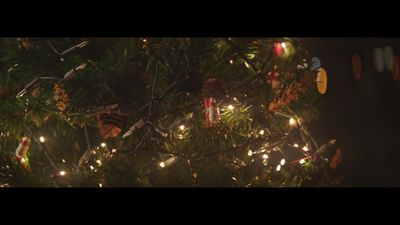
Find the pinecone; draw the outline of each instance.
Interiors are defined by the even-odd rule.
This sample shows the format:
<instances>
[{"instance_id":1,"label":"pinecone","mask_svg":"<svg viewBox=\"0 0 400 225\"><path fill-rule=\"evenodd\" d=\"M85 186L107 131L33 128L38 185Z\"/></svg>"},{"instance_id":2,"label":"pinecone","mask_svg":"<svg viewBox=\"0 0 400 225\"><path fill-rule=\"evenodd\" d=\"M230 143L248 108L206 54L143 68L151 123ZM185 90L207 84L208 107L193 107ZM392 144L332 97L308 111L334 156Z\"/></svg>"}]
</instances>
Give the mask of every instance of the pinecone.
<instances>
[{"instance_id":1,"label":"pinecone","mask_svg":"<svg viewBox=\"0 0 400 225\"><path fill-rule=\"evenodd\" d=\"M107 139L110 137L117 137L120 133L122 129L124 122L124 117L115 112L111 112L113 113L104 113L97 116L98 124L101 136L105 139Z\"/></svg>"},{"instance_id":2,"label":"pinecone","mask_svg":"<svg viewBox=\"0 0 400 225\"><path fill-rule=\"evenodd\" d=\"M68 106L69 102L69 98L65 91L63 84L59 83L56 83L54 86L54 96L53 98L56 103L56 107L61 111L65 111Z\"/></svg>"}]
</instances>

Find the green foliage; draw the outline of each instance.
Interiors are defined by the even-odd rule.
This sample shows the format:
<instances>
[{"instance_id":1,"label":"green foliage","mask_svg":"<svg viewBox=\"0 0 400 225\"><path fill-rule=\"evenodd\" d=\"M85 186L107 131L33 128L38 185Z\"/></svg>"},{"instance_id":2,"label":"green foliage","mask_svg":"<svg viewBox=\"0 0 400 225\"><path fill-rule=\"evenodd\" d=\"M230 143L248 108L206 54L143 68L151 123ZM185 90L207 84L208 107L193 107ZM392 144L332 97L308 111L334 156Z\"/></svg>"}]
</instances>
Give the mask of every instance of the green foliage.
<instances>
[{"instance_id":1,"label":"green foliage","mask_svg":"<svg viewBox=\"0 0 400 225\"><path fill-rule=\"evenodd\" d=\"M330 185L322 175L321 165L326 164L308 159L304 165L289 162L278 172L276 167L282 157L301 157L284 152L296 141L304 145L310 143L309 138L301 139L300 131L289 126L288 118L275 115L270 118L268 108L273 92L267 82L267 74L275 64L284 72L282 76L282 90L297 82L299 75L296 71L296 66L304 56L305 47L299 39L283 39L288 46L281 57L273 56L274 39L262 38L30 38L30 48L21 47L14 38L2 38L0 42L2 49L0 53L0 131L2 135L0 141L0 184L6 183L10 186L93 187L102 186L117 187L188 186L277 187L284 186L295 187L312 184ZM117 137L103 140L98 129L98 122L94 116L87 116L87 110L115 103L119 105L118 110L125 118L121 133ZM227 96L219 96L220 119L214 128L206 128L205 121L202 91L203 82L209 78L216 78L223 83ZM43 76L62 79L67 72L86 62L86 68L81 70L71 79L63 83L70 101L65 112L58 111L54 103L54 80L39 81L20 98L16 98L17 93L35 78ZM313 83L298 100L279 109L282 113L300 117L306 121L314 120L318 114L316 103L319 97ZM45 143L32 142L29 152L32 173L25 171L15 160L15 151L21 138L28 135L45 136ZM122 138L122 134L141 119L145 119L145 125L126 138ZM87 45L73 50L61 56L55 53L51 46L61 52L84 41L88 41ZM78 163L85 151L93 151L88 161L79 167ZM248 155L249 148L256 152L252 157ZM261 157L266 153L270 157L267 161ZM278 150L268 147L276 144ZM85 137L84 124L89 138ZM310 146L311 150L315 152L315 146Z\"/></svg>"}]
</instances>

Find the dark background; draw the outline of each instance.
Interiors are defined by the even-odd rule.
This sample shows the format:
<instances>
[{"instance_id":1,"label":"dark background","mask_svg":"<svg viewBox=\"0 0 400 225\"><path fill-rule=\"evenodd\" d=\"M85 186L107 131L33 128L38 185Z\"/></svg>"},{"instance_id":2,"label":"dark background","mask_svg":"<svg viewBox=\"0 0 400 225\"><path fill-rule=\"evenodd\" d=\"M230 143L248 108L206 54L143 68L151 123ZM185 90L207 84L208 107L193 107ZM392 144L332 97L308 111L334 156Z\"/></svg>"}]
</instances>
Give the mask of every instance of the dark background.
<instances>
[{"instance_id":1,"label":"dark background","mask_svg":"<svg viewBox=\"0 0 400 225\"><path fill-rule=\"evenodd\" d=\"M310 45L312 54L320 58L322 65L326 70L328 75L328 85L327 92L322 99L321 114L318 123L311 126L318 139L323 143L333 139L337 140L335 148L340 148L344 154L343 160L336 172L343 175L342 186L385 187L400 186L400 87L393 79L390 71L379 74L375 72L372 56L373 48L391 46L396 56L400 50L400 38L320 38L312 41ZM362 58L362 73L360 81L355 79L352 68L352 55L357 52Z\"/></svg>"}]
</instances>

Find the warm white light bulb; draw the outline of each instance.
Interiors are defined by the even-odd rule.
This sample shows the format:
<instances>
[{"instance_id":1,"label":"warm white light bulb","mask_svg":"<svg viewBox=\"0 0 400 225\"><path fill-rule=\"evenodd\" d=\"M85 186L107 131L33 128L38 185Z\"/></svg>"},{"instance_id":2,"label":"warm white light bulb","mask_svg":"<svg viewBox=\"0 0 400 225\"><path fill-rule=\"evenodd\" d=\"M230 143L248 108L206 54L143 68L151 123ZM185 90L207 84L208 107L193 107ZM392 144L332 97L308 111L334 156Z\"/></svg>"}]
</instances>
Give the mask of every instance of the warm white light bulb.
<instances>
[{"instance_id":1,"label":"warm white light bulb","mask_svg":"<svg viewBox=\"0 0 400 225\"><path fill-rule=\"evenodd\" d=\"M281 45L282 48L286 48L287 46L285 42L282 42Z\"/></svg>"},{"instance_id":2,"label":"warm white light bulb","mask_svg":"<svg viewBox=\"0 0 400 225\"><path fill-rule=\"evenodd\" d=\"M232 59L229 61L231 65L232 63L233 65L233 60Z\"/></svg>"},{"instance_id":3,"label":"warm white light bulb","mask_svg":"<svg viewBox=\"0 0 400 225\"><path fill-rule=\"evenodd\" d=\"M93 169L95 168L91 165L89 166L92 171Z\"/></svg>"},{"instance_id":4,"label":"warm white light bulb","mask_svg":"<svg viewBox=\"0 0 400 225\"><path fill-rule=\"evenodd\" d=\"M278 166L277 164L276 171L280 171L281 169L281 165L279 164Z\"/></svg>"},{"instance_id":5,"label":"warm white light bulb","mask_svg":"<svg viewBox=\"0 0 400 225\"><path fill-rule=\"evenodd\" d=\"M303 160L302 158L299 162L300 164L304 164L305 162L304 158Z\"/></svg>"},{"instance_id":6,"label":"warm white light bulb","mask_svg":"<svg viewBox=\"0 0 400 225\"><path fill-rule=\"evenodd\" d=\"M102 187L103 186L102 183L99 183L99 187Z\"/></svg>"},{"instance_id":7,"label":"warm white light bulb","mask_svg":"<svg viewBox=\"0 0 400 225\"><path fill-rule=\"evenodd\" d=\"M179 129L183 131L185 128L185 126L184 125L180 125L179 128Z\"/></svg>"},{"instance_id":8,"label":"warm white light bulb","mask_svg":"<svg viewBox=\"0 0 400 225\"><path fill-rule=\"evenodd\" d=\"M289 124L292 126L295 126L297 123L296 119L295 119L291 117L289 120Z\"/></svg>"},{"instance_id":9,"label":"warm white light bulb","mask_svg":"<svg viewBox=\"0 0 400 225\"><path fill-rule=\"evenodd\" d=\"M100 167L102 164L101 160L97 159L99 160L96 160L96 162Z\"/></svg>"},{"instance_id":10,"label":"warm white light bulb","mask_svg":"<svg viewBox=\"0 0 400 225\"><path fill-rule=\"evenodd\" d=\"M163 168L165 167L165 163L164 162L160 162L159 165L162 169Z\"/></svg>"},{"instance_id":11,"label":"warm white light bulb","mask_svg":"<svg viewBox=\"0 0 400 225\"><path fill-rule=\"evenodd\" d=\"M232 105L228 105L228 109L231 110L235 109L234 108L234 106Z\"/></svg>"},{"instance_id":12,"label":"warm white light bulb","mask_svg":"<svg viewBox=\"0 0 400 225\"><path fill-rule=\"evenodd\" d=\"M252 156L253 154L252 150L249 150L247 154L249 155L247 156Z\"/></svg>"},{"instance_id":13,"label":"warm white light bulb","mask_svg":"<svg viewBox=\"0 0 400 225\"><path fill-rule=\"evenodd\" d=\"M264 130L260 130L259 133L260 135L264 135L265 131Z\"/></svg>"},{"instance_id":14,"label":"warm white light bulb","mask_svg":"<svg viewBox=\"0 0 400 225\"><path fill-rule=\"evenodd\" d=\"M61 176L63 176L67 173L64 171L60 171L59 174Z\"/></svg>"},{"instance_id":15,"label":"warm white light bulb","mask_svg":"<svg viewBox=\"0 0 400 225\"><path fill-rule=\"evenodd\" d=\"M285 158L281 159L280 164L281 165L283 166L284 164L285 166L286 160L284 159Z\"/></svg>"},{"instance_id":16,"label":"warm white light bulb","mask_svg":"<svg viewBox=\"0 0 400 225\"><path fill-rule=\"evenodd\" d=\"M117 152L117 149L113 148L111 152L113 154Z\"/></svg>"},{"instance_id":17,"label":"warm white light bulb","mask_svg":"<svg viewBox=\"0 0 400 225\"><path fill-rule=\"evenodd\" d=\"M104 147L102 148L106 147L106 143L102 142L104 143L101 143L101 147Z\"/></svg>"},{"instance_id":18,"label":"warm white light bulb","mask_svg":"<svg viewBox=\"0 0 400 225\"><path fill-rule=\"evenodd\" d=\"M42 136L40 136L39 140L42 144L43 143L45 142L45 138Z\"/></svg>"},{"instance_id":19,"label":"warm white light bulb","mask_svg":"<svg viewBox=\"0 0 400 225\"><path fill-rule=\"evenodd\" d=\"M308 147L306 146L305 145L302 149L304 150L302 151L309 151Z\"/></svg>"},{"instance_id":20,"label":"warm white light bulb","mask_svg":"<svg viewBox=\"0 0 400 225\"><path fill-rule=\"evenodd\" d=\"M296 148L300 147L299 146L296 142L293 146Z\"/></svg>"},{"instance_id":21,"label":"warm white light bulb","mask_svg":"<svg viewBox=\"0 0 400 225\"><path fill-rule=\"evenodd\" d=\"M65 159L62 159L62 162L65 163L66 162Z\"/></svg>"},{"instance_id":22,"label":"warm white light bulb","mask_svg":"<svg viewBox=\"0 0 400 225\"><path fill-rule=\"evenodd\" d=\"M266 154L264 154L263 157L263 159L268 159L268 155Z\"/></svg>"}]
</instances>

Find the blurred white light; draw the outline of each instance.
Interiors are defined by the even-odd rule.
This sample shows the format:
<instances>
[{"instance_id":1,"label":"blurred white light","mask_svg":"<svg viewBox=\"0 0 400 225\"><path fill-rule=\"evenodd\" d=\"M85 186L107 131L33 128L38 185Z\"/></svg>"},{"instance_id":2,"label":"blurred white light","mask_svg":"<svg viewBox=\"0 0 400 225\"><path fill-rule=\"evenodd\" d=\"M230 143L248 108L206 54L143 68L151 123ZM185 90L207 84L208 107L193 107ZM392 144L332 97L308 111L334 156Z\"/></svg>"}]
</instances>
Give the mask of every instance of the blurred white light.
<instances>
[{"instance_id":1,"label":"blurred white light","mask_svg":"<svg viewBox=\"0 0 400 225\"><path fill-rule=\"evenodd\" d=\"M281 165L280 164L276 167L276 171L280 171L281 169Z\"/></svg>"},{"instance_id":2,"label":"blurred white light","mask_svg":"<svg viewBox=\"0 0 400 225\"><path fill-rule=\"evenodd\" d=\"M289 123L291 126L295 126L297 123L296 119L292 118L289 119Z\"/></svg>"},{"instance_id":3,"label":"blurred white light","mask_svg":"<svg viewBox=\"0 0 400 225\"><path fill-rule=\"evenodd\" d=\"M179 128L179 129L183 131L185 128L185 126L184 125L180 125Z\"/></svg>"},{"instance_id":4,"label":"blurred white light","mask_svg":"<svg viewBox=\"0 0 400 225\"><path fill-rule=\"evenodd\" d=\"M228 109L231 110L235 109L234 108L234 106L232 105L228 105Z\"/></svg>"},{"instance_id":5,"label":"blurred white light","mask_svg":"<svg viewBox=\"0 0 400 225\"><path fill-rule=\"evenodd\" d=\"M41 135L39 139L41 143L44 143L45 142L45 138L42 136Z\"/></svg>"},{"instance_id":6,"label":"blurred white light","mask_svg":"<svg viewBox=\"0 0 400 225\"><path fill-rule=\"evenodd\" d=\"M63 176L67 173L64 171L60 171L59 174L61 176Z\"/></svg>"},{"instance_id":7,"label":"blurred white light","mask_svg":"<svg viewBox=\"0 0 400 225\"><path fill-rule=\"evenodd\" d=\"M163 168L165 167L165 163L164 162L160 162L159 165L162 169Z\"/></svg>"},{"instance_id":8,"label":"blurred white light","mask_svg":"<svg viewBox=\"0 0 400 225\"><path fill-rule=\"evenodd\" d=\"M249 155L247 156L252 156L253 154L252 150L249 150L247 154Z\"/></svg>"},{"instance_id":9,"label":"blurred white light","mask_svg":"<svg viewBox=\"0 0 400 225\"><path fill-rule=\"evenodd\" d=\"M280 164L281 165L283 166L284 164L285 166L286 160L284 159L285 158L281 159Z\"/></svg>"},{"instance_id":10,"label":"blurred white light","mask_svg":"<svg viewBox=\"0 0 400 225\"><path fill-rule=\"evenodd\" d=\"M264 135L265 131L264 130L260 130L259 133L260 135Z\"/></svg>"},{"instance_id":11,"label":"blurred white light","mask_svg":"<svg viewBox=\"0 0 400 225\"><path fill-rule=\"evenodd\" d=\"M304 158L303 160L302 158L299 162L300 164L304 164L305 162Z\"/></svg>"},{"instance_id":12,"label":"blurred white light","mask_svg":"<svg viewBox=\"0 0 400 225\"><path fill-rule=\"evenodd\" d=\"M268 159L268 155L266 154L264 154L263 157L263 159Z\"/></svg>"},{"instance_id":13,"label":"blurred white light","mask_svg":"<svg viewBox=\"0 0 400 225\"><path fill-rule=\"evenodd\" d=\"M104 147L102 148L106 147L106 143L102 142L104 143L101 143L101 147Z\"/></svg>"},{"instance_id":14,"label":"blurred white light","mask_svg":"<svg viewBox=\"0 0 400 225\"><path fill-rule=\"evenodd\" d=\"M309 151L308 147L306 146L305 145L302 149L304 150L302 151Z\"/></svg>"},{"instance_id":15,"label":"blurred white light","mask_svg":"<svg viewBox=\"0 0 400 225\"><path fill-rule=\"evenodd\" d=\"M282 42L281 45L282 48L286 48L287 46L285 42Z\"/></svg>"}]
</instances>

